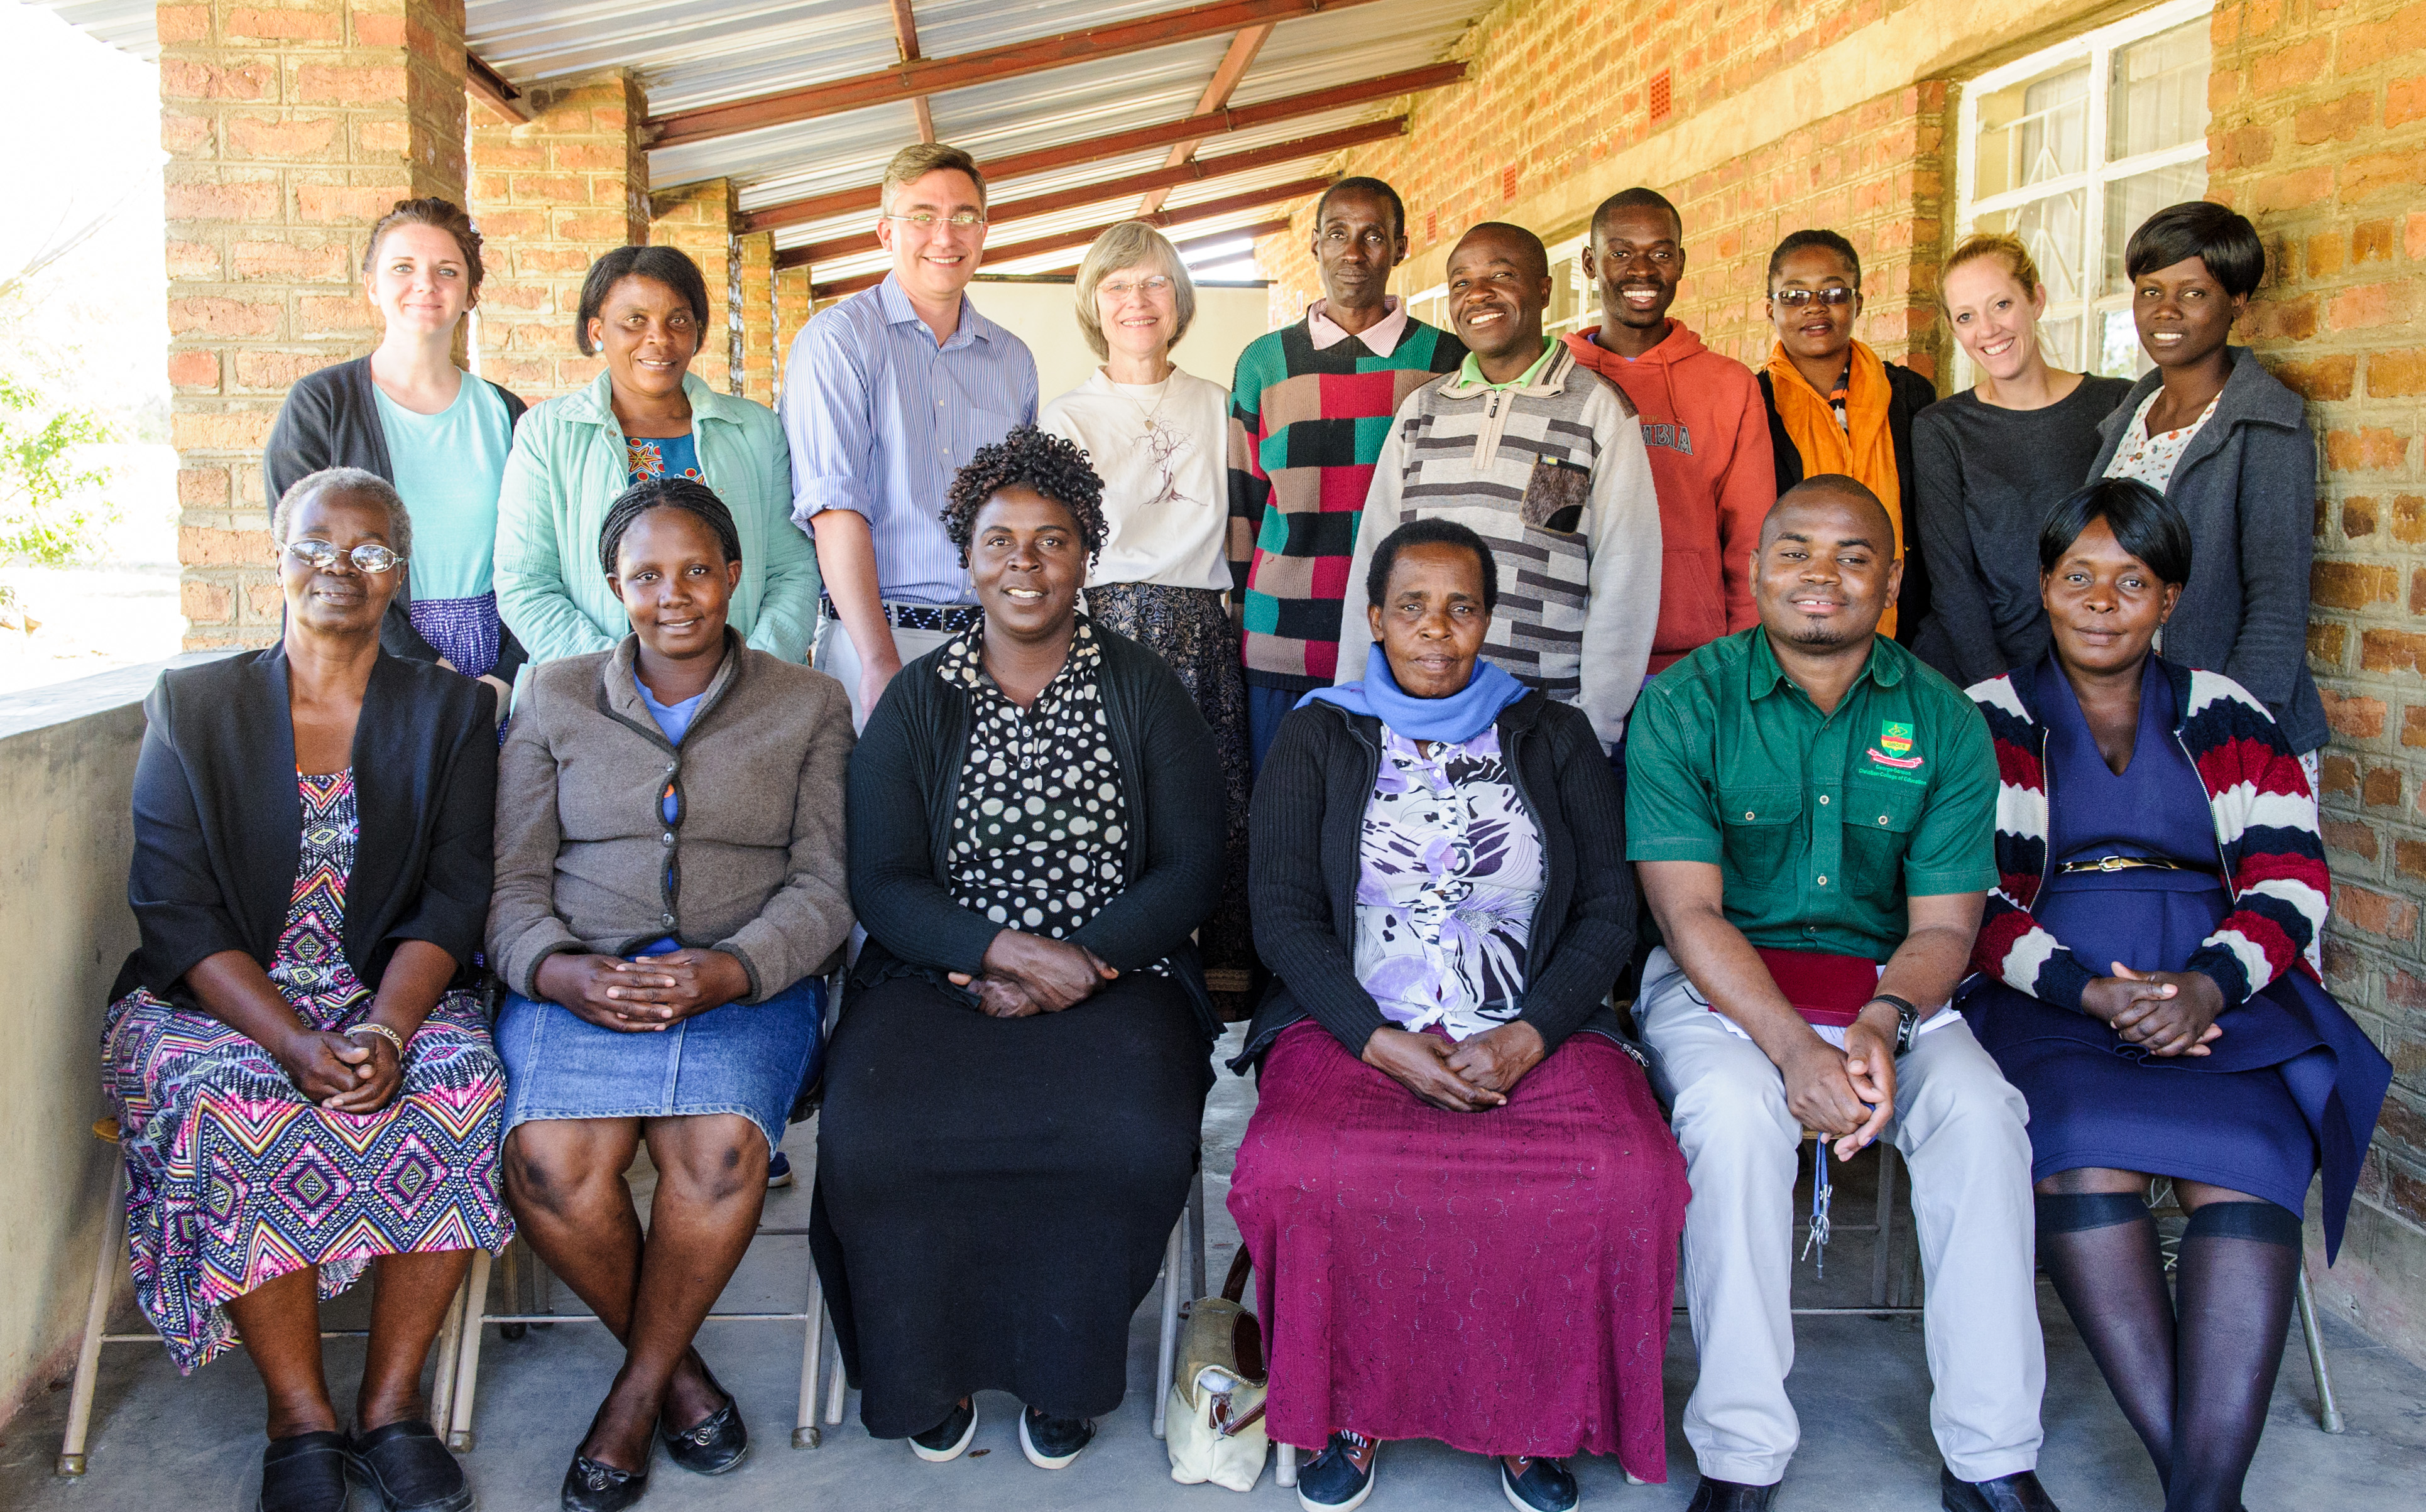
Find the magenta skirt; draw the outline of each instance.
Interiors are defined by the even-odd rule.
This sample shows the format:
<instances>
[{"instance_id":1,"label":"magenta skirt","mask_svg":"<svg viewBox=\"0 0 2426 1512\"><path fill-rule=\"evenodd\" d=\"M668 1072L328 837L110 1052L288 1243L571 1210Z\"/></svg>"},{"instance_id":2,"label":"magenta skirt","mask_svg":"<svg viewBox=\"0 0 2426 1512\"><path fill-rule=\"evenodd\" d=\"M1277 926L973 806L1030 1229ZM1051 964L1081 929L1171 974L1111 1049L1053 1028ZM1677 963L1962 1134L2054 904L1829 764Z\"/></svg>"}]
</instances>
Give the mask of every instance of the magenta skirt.
<instances>
[{"instance_id":1,"label":"magenta skirt","mask_svg":"<svg viewBox=\"0 0 2426 1512\"><path fill-rule=\"evenodd\" d=\"M1688 1190L1684 1163L1637 1062L1599 1035L1577 1034L1527 1076L1507 1106L1480 1115L1431 1109L1309 1021L1285 1031L1262 1064L1257 1106L1239 1151L1228 1202L1254 1264L1271 1375L1267 1421L1274 1440L1318 1450L1337 1429L1386 1440L1430 1438L1474 1454L1562 1456L1611 1453L1642 1481L1666 1480L1662 1372Z\"/></svg>"}]
</instances>

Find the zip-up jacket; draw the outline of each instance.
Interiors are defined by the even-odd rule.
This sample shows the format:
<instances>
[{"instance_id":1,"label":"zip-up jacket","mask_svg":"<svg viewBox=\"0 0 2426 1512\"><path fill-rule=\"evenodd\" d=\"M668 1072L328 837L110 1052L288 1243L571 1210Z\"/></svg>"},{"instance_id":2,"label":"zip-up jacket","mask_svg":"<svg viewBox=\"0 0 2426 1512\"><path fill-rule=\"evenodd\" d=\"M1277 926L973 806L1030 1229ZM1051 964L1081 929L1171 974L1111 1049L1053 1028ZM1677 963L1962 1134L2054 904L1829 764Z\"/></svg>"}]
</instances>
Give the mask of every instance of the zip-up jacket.
<instances>
[{"instance_id":1,"label":"zip-up jacket","mask_svg":"<svg viewBox=\"0 0 2426 1512\"><path fill-rule=\"evenodd\" d=\"M2184 967L2215 979L2228 1006L2240 1005L2291 970L2321 983L2321 938L2332 885L2305 775L2282 731L2261 701L2228 677L2159 660L2176 703L2172 735L2198 772L2209 804L2222 874L2233 908ZM2099 974L2037 922L2030 910L2047 877L2050 793L2047 780L2046 724L2032 701L2033 668L1980 683L1966 690L1987 718L2000 772L1995 851L2000 885L1989 894L1972 957L1974 968L2051 1005L2079 1010L2084 988Z\"/></svg>"},{"instance_id":2,"label":"zip-up jacket","mask_svg":"<svg viewBox=\"0 0 2426 1512\"><path fill-rule=\"evenodd\" d=\"M1572 351L1558 343L1531 382L1498 387L1449 374L1414 392L1399 410L1374 473L1347 581L1350 603L1359 605L1374 550L1399 524L1420 518L1448 518L1475 529L1495 551L1500 591L1483 653L1528 685L1583 710L1605 748L1617 746L1649 664L1659 613L1663 540L1658 498L1634 406L1622 390L1577 364ZM1361 678L1371 635L1364 613L1342 615L1338 684Z\"/></svg>"},{"instance_id":3,"label":"zip-up jacket","mask_svg":"<svg viewBox=\"0 0 2426 1512\"><path fill-rule=\"evenodd\" d=\"M1311 1017L1357 1056L1373 1031L1390 1023L1355 974L1356 899L1364 823L1382 759L1382 722L1326 701L1293 710L1281 723L1257 783L1253 809L1249 887L1258 954L1275 974L1232 1068L1242 1074L1257 1063L1284 1029ZM1623 798L1614 775L1581 715L1533 691L1501 712L1495 724L1511 780L1540 833L1546 872L1528 940L1519 1021L1534 1025L1550 1052L1577 1031L1598 1033L1634 1053L1605 997L1633 950L1637 889L1625 855Z\"/></svg>"}]
</instances>

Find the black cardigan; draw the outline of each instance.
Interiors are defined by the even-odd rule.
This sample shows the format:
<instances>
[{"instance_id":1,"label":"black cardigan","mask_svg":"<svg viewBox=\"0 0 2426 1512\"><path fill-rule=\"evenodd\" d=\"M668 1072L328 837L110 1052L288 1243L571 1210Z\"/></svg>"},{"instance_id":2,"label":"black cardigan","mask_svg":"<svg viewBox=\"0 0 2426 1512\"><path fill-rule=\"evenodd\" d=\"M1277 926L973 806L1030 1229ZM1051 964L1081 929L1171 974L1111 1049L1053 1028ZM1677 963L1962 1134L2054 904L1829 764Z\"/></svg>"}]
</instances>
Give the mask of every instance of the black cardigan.
<instances>
[{"instance_id":1,"label":"black cardigan","mask_svg":"<svg viewBox=\"0 0 2426 1512\"><path fill-rule=\"evenodd\" d=\"M1255 786L1252 812L1249 890L1257 952L1275 975L1232 1069L1243 1072L1259 1060L1282 1030L1310 1016L1358 1056L1372 1032L1389 1023L1353 971L1363 827L1382 757L1381 721L1327 702L1292 711L1280 725ZM1528 938L1520 1021L1534 1025L1550 1052L1577 1031L1596 1032L1625 1045L1624 1030L1604 1000L1633 952L1637 888L1625 854L1623 791L1583 713L1536 691L1505 709L1496 722L1505 762L1545 850L1545 879Z\"/></svg>"},{"instance_id":2,"label":"black cardigan","mask_svg":"<svg viewBox=\"0 0 2426 1512\"><path fill-rule=\"evenodd\" d=\"M182 978L200 960L225 950L242 950L268 968L288 915L300 851L300 805L283 645L164 673L146 701L147 728L132 789L135 845L127 891L141 938L111 989L113 1000L139 986L170 1002L195 1004ZM351 756L361 835L347 885L342 937L347 958L364 986L375 990L398 943L426 940L455 957L461 984L480 941L491 892L496 756L493 689L431 665L381 654L372 668Z\"/></svg>"},{"instance_id":3,"label":"black cardigan","mask_svg":"<svg viewBox=\"0 0 2426 1512\"><path fill-rule=\"evenodd\" d=\"M852 905L869 938L853 971L860 988L908 971L941 981L946 972L982 973L984 952L1003 927L953 899L949 865L951 830L971 719L971 694L936 671L946 646L911 662L893 679L852 751L848 784L849 876ZM1127 802L1130 833L1124 891L1070 938L1125 973L1167 959L1186 988L1208 1038L1221 1029L1190 936L1219 904L1224 843L1222 789L1213 739L1191 698L1159 656L1097 622L1092 628L1101 650L1098 683Z\"/></svg>"},{"instance_id":4,"label":"black cardigan","mask_svg":"<svg viewBox=\"0 0 2426 1512\"><path fill-rule=\"evenodd\" d=\"M267 502L273 518L277 502L294 483L315 472L339 466L366 470L393 483L395 472L379 412L368 356L316 370L292 385L274 424L264 453ZM381 647L392 654L426 662L437 662L440 653L411 626L408 591L400 588L381 625ZM527 654L509 630L501 626L499 658L491 673L510 684ZM526 409L525 402L500 385L490 384L505 406L510 428L518 425Z\"/></svg>"},{"instance_id":5,"label":"black cardigan","mask_svg":"<svg viewBox=\"0 0 2426 1512\"><path fill-rule=\"evenodd\" d=\"M1900 363L1884 363L1890 387L1888 420L1898 472L1904 570L1897 603L1898 619L1894 639L1909 648L1915 644L1931 611L1932 594L1919 523L1916 454L1913 445L1913 421L1918 411L1938 401L1933 382ZM1804 479L1804 465L1777 411L1771 376L1764 370L1756 376L1768 414L1777 488L1779 495Z\"/></svg>"}]
</instances>

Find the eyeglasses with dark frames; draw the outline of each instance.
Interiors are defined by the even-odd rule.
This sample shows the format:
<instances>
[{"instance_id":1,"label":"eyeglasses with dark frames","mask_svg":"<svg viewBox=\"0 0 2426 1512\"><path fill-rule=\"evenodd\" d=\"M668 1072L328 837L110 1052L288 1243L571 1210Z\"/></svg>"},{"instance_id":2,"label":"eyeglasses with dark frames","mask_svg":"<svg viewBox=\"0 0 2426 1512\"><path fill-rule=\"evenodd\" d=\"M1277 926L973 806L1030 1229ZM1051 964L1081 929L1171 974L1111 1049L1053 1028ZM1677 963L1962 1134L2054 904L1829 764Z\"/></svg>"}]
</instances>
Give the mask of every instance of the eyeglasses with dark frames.
<instances>
[{"instance_id":1,"label":"eyeglasses with dark frames","mask_svg":"<svg viewBox=\"0 0 2426 1512\"><path fill-rule=\"evenodd\" d=\"M1831 286L1819 289L1787 288L1775 291L1770 297L1774 303L1790 311L1799 311L1816 301L1825 308L1839 308L1851 305L1856 292L1845 286Z\"/></svg>"}]
</instances>

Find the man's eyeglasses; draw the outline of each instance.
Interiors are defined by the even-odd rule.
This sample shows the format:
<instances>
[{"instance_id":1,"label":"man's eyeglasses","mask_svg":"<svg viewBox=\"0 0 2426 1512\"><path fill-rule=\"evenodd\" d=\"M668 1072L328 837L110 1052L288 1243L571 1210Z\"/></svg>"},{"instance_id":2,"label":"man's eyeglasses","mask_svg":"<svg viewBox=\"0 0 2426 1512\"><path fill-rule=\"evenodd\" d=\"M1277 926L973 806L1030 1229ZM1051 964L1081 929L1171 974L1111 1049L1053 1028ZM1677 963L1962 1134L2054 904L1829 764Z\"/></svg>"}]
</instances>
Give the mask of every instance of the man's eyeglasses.
<instances>
[{"instance_id":1,"label":"man's eyeglasses","mask_svg":"<svg viewBox=\"0 0 2426 1512\"><path fill-rule=\"evenodd\" d=\"M1134 294L1140 294L1150 298L1158 298L1170 294L1174 287L1173 281L1168 277L1157 275L1140 281L1108 281L1099 284L1099 292L1117 299L1126 298Z\"/></svg>"},{"instance_id":2,"label":"man's eyeglasses","mask_svg":"<svg viewBox=\"0 0 2426 1512\"><path fill-rule=\"evenodd\" d=\"M1789 311L1799 311L1815 301L1826 308L1841 308L1849 305L1854 298L1854 291L1842 285L1818 289L1789 288L1777 290L1769 297L1776 304Z\"/></svg>"},{"instance_id":3,"label":"man's eyeglasses","mask_svg":"<svg viewBox=\"0 0 2426 1512\"><path fill-rule=\"evenodd\" d=\"M367 573L383 574L407 560L382 544L365 543L342 553L331 542L315 539L302 539L286 543L284 550L317 571L327 571L333 569L341 559L348 560L355 569Z\"/></svg>"},{"instance_id":4,"label":"man's eyeglasses","mask_svg":"<svg viewBox=\"0 0 2426 1512\"><path fill-rule=\"evenodd\" d=\"M939 224L945 224L956 229L965 229L984 223L985 217L979 211L961 210L941 216L929 212L915 212L905 214L884 214L880 218L905 223L923 230L930 229Z\"/></svg>"}]
</instances>

